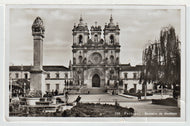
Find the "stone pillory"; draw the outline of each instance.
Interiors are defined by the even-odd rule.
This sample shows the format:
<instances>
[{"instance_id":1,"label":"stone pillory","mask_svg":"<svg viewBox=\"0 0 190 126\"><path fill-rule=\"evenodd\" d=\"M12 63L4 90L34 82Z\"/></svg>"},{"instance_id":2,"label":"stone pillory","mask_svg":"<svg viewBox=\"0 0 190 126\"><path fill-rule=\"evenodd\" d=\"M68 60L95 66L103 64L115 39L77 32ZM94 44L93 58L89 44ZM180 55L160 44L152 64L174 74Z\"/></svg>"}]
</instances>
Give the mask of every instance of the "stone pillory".
<instances>
[{"instance_id":1,"label":"stone pillory","mask_svg":"<svg viewBox=\"0 0 190 126\"><path fill-rule=\"evenodd\" d=\"M33 45L34 45L33 52L33 65L30 72L31 74L31 81L30 87L31 91L30 92L32 96L37 97L41 97L45 92L45 88L44 90L43 86L45 83L44 73L43 66L43 41L45 29L43 23L42 19L39 17L37 17L34 21L32 27Z\"/></svg>"}]
</instances>

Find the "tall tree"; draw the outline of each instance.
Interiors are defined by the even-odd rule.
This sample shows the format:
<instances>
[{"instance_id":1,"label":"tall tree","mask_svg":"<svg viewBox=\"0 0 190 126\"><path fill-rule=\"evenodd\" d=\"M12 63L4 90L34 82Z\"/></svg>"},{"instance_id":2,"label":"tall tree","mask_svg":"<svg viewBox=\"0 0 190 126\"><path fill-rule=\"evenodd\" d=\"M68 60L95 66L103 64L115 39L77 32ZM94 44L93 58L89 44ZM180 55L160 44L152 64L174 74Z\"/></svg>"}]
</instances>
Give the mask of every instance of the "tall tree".
<instances>
[{"instance_id":1,"label":"tall tree","mask_svg":"<svg viewBox=\"0 0 190 126\"><path fill-rule=\"evenodd\" d=\"M145 86L147 82L148 83L152 82L157 83L161 85L161 87L166 87L169 85L173 85L174 92L178 92L179 88L175 88L176 86L180 87L180 41L179 41L177 36L176 36L174 27L170 26L168 27L162 28L162 29L160 33L160 42L155 41L155 43L149 45L143 52L143 60L144 68L141 74L141 82L143 79L143 83Z\"/></svg>"}]
</instances>

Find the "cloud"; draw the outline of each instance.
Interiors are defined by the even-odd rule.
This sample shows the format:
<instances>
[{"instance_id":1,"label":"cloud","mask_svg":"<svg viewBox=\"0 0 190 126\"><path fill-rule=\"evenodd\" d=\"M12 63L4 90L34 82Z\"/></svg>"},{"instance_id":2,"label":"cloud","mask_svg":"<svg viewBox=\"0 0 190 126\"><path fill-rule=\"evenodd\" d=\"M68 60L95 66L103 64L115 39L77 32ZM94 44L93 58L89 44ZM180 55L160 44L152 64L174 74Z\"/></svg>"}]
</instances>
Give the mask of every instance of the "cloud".
<instances>
[{"instance_id":1,"label":"cloud","mask_svg":"<svg viewBox=\"0 0 190 126\"><path fill-rule=\"evenodd\" d=\"M105 23L109 22L110 15L112 14L114 21L114 23L118 22L121 30L120 37L121 50L120 54L121 58L121 63L130 63L134 65L142 63L142 51L144 47L148 41L158 39L161 27L166 26L170 24L174 26L176 30L176 32L180 37L180 11L174 9L170 10L164 9L114 9L96 9L92 8L88 9L84 8L77 9L79 8L58 8L60 9L52 8L16 8L10 10L10 62L16 64L32 64L33 54L33 39L32 35L31 26L35 18L39 16L43 19L45 27L44 50L44 65L53 64L59 64L68 66L69 60L72 59L72 48L71 48L73 41L72 34L72 30L74 23L78 23L80 15L82 14L84 22L88 23L89 28L93 25L95 21L104 28Z\"/></svg>"},{"instance_id":2,"label":"cloud","mask_svg":"<svg viewBox=\"0 0 190 126\"><path fill-rule=\"evenodd\" d=\"M139 28L138 27L130 26L123 30L123 32L127 31L125 32L135 32L139 31Z\"/></svg>"}]
</instances>

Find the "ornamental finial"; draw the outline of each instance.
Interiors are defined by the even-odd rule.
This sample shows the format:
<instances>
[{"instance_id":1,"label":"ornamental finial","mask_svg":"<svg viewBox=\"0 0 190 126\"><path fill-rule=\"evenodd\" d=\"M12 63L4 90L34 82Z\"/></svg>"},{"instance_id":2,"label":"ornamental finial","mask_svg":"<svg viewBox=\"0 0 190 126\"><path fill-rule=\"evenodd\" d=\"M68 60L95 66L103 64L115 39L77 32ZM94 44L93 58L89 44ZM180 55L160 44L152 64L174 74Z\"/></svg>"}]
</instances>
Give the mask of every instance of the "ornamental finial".
<instances>
[{"instance_id":1,"label":"ornamental finial","mask_svg":"<svg viewBox=\"0 0 190 126\"><path fill-rule=\"evenodd\" d=\"M32 32L33 36L39 34L37 35L41 35L44 37L43 34L44 36L44 33L45 29L43 24L43 20L38 16L38 18L37 16L33 23L32 28Z\"/></svg>"}]
</instances>

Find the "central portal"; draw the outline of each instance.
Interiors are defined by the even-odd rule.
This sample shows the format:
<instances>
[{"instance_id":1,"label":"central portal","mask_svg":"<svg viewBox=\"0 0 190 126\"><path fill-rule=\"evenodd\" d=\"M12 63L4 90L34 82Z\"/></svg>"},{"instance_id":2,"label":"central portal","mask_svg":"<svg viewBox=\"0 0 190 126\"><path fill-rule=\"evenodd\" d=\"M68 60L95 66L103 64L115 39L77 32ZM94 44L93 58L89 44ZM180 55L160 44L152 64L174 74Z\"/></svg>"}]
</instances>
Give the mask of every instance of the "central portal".
<instances>
[{"instance_id":1,"label":"central portal","mask_svg":"<svg viewBox=\"0 0 190 126\"><path fill-rule=\"evenodd\" d=\"M100 78L98 74L95 74L92 78L92 87L100 87Z\"/></svg>"}]
</instances>

